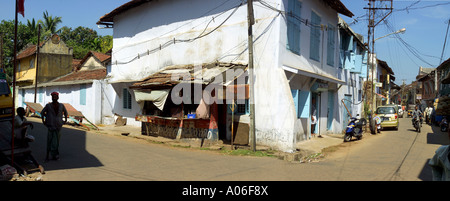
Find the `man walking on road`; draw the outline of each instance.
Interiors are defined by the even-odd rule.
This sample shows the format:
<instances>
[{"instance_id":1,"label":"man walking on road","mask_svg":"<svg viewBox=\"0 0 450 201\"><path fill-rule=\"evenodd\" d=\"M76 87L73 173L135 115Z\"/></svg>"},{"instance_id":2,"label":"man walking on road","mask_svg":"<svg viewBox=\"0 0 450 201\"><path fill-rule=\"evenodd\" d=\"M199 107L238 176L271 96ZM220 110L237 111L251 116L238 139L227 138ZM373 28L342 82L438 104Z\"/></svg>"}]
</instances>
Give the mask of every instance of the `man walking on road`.
<instances>
[{"instance_id":1,"label":"man walking on road","mask_svg":"<svg viewBox=\"0 0 450 201\"><path fill-rule=\"evenodd\" d=\"M48 103L41 112L42 120L43 124L48 128L47 143L47 152L45 161L49 161L49 154L51 154L53 160L59 160L59 143L61 135L60 131L63 125L63 124L67 122L67 118L68 114L66 109L63 104L58 102L59 97L59 93L55 92L51 92L52 99L52 103ZM62 119L63 113L65 118L64 122Z\"/></svg>"}]
</instances>

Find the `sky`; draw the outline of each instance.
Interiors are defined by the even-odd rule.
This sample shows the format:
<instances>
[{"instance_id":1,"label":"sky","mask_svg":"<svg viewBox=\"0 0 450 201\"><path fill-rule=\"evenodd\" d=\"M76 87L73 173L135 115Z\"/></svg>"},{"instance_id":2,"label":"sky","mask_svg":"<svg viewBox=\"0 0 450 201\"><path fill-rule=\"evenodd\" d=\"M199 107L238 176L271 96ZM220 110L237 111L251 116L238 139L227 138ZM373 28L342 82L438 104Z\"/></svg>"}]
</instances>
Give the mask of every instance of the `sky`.
<instances>
[{"instance_id":1,"label":"sky","mask_svg":"<svg viewBox=\"0 0 450 201\"><path fill-rule=\"evenodd\" d=\"M450 0L394 0L393 4L394 12L386 18L391 28L387 27L386 23L382 22L375 27L375 38L386 35L402 28L406 28L406 32L399 35L406 44L404 44L398 39L393 36L389 36L375 41L375 49L378 59L386 61L393 70L396 78L395 83L401 85L404 78L406 85L415 80L415 76L418 74L420 66L427 68L436 67L440 64L440 59L443 48L447 27L447 23L450 17ZM42 18L43 12L48 11L49 15L62 17L62 22L61 27L66 26L74 28L81 26L88 27L96 30L99 35L112 35L112 29L99 29L96 24L100 17L129 1L130 0L78 0L74 1L62 0L25 0L25 17L18 15L19 21L25 24L33 18L37 20ZM365 40L367 40L367 27L368 23L367 10L362 8L367 7L368 0L341 0L349 10L353 12L355 16L351 18L342 16L355 32L363 35ZM15 0L0 0L0 20L14 20L14 5ZM444 51L443 62L450 57L450 36ZM377 14L383 15L381 11ZM414 51L416 55L410 51Z\"/></svg>"},{"instance_id":2,"label":"sky","mask_svg":"<svg viewBox=\"0 0 450 201\"><path fill-rule=\"evenodd\" d=\"M100 35L112 35L112 29L99 29L96 23L102 16L110 12L116 8L131 0L25 0L25 17L19 14L17 19L22 23L26 24L28 20L32 21L33 17L36 21L43 18L43 12L48 11L49 15L54 16L62 17L62 22L58 28L65 26L74 28L81 26L92 28ZM15 0L0 0L0 20L14 20L15 16Z\"/></svg>"},{"instance_id":3,"label":"sky","mask_svg":"<svg viewBox=\"0 0 450 201\"><path fill-rule=\"evenodd\" d=\"M402 38L406 45L392 35L380 39L375 41L375 51L378 59L386 61L389 66L393 69L395 78L395 83L401 85L404 78L406 84L412 83L418 74L420 66L427 68L435 68L439 66L448 24L450 17L450 0L393 0L393 6L394 10L386 19L391 28L382 21L375 28L375 38L381 37L405 27L406 31L402 34L397 34ZM365 42L367 41L368 29L367 27L368 23L367 10L363 7L367 7L368 0L341 0L354 15L352 18L341 16L350 26L355 32L363 35ZM450 56L450 32L447 37L447 42L442 61L447 60ZM384 11L379 11L380 17L387 13ZM419 58L407 49L412 49ZM356 18L358 22L352 24Z\"/></svg>"}]
</instances>

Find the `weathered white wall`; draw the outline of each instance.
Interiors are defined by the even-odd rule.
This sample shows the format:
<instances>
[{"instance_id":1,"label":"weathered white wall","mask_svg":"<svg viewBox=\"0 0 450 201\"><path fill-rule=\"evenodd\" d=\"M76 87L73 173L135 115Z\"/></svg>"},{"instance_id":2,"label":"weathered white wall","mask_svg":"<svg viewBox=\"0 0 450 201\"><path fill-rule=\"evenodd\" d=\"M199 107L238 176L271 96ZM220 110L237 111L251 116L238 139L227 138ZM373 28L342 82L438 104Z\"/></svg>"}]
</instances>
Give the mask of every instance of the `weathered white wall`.
<instances>
[{"instance_id":1,"label":"weathered white wall","mask_svg":"<svg viewBox=\"0 0 450 201\"><path fill-rule=\"evenodd\" d=\"M127 119L127 125L137 126L141 126L141 122L140 121L136 121L135 118L137 114L141 114L141 109L137 102L135 100L134 93L131 91L132 102L131 100L132 105L131 109L127 109L123 108L123 89L127 88L133 84L131 83L115 83L110 85L107 90L109 95L108 95L106 99L107 104L111 104L112 106L112 112L109 114L112 115L117 114L122 116Z\"/></svg>"},{"instance_id":2,"label":"weathered white wall","mask_svg":"<svg viewBox=\"0 0 450 201\"><path fill-rule=\"evenodd\" d=\"M164 67L172 65L185 64L207 63L217 61L231 61L235 56L227 56L234 47L233 54L243 51L246 46L247 34L246 28L247 24L247 14L245 5L240 7L231 18L226 21L221 27L207 36L192 42L181 42L171 43L172 39L180 40L197 38L202 32L207 33L221 24L232 12L231 8L240 4L241 0L232 0L218 7L222 2L218 1L192 0L188 1L173 0L153 1L135 8L115 17L114 26L112 62L112 75L110 82L139 80ZM147 50L157 49L167 43L169 46L147 56ZM241 57L237 59L245 63L247 57ZM139 54L139 59L128 62Z\"/></svg>"},{"instance_id":3,"label":"weathered white wall","mask_svg":"<svg viewBox=\"0 0 450 201\"><path fill-rule=\"evenodd\" d=\"M80 84L71 85L55 86L44 87L42 102L39 94L40 86L38 89L37 99L37 103L39 103L44 107L48 103L52 102L51 93L55 91L59 93L59 103L67 103L71 104L74 108L82 113L89 120L94 123L99 123L99 117L96 117L97 108L101 105L95 104L96 98L96 85L92 83L86 83L86 105L80 105ZM25 89L25 102L34 102L34 88ZM19 95L19 100L23 98Z\"/></svg>"},{"instance_id":4,"label":"weathered white wall","mask_svg":"<svg viewBox=\"0 0 450 201\"><path fill-rule=\"evenodd\" d=\"M114 100L116 95L112 86L103 81L95 80L91 83L86 83L86 105L80 105L80 84L43 87L43 92L42 99L40 99L39 86L37 97L37 102L44 106L51 101L51 93L55 91L59 93L59 103L69 103L77 110L81 112L88 120L95 124L99 124L104 123L102 119L106 116L113 116L114 110L113 111ZM34 102L34 88L27 88L19 90L18 104L22 107L26 107L22 102ZM25 97L22 97L22 90L25 90Z\"/></svg>"},{"instance_id":5,"label":"weathered white wall","mask_svg":"<svg viewBox=\"0 0 450 201\"><path fill-rule=\"evenodd\" d=\"M101 69L105 67L102 65L101 64L95 57L91 56L82 64L82 68L79 70L86 70Z\"/></svg>"},{"instance_id":6,"label":"weathered white wall","mask_svg":"<svg viewBox=\"0 0 450 201\"><path fill-rule=\"evenodd\" d=\"M233 7L241 2L240 0L222 1L196 0L185 1L181 0L168 0L164 1L154 1L130 10L115 17L113 43L112 64L109 76L109 80L117 94L114 103L114 112L127 116L133 117L139 112L137 103L133 102L133 110L121 110L121 91L123 87L128 87L134 82L145 78L163 67L175 65L207 63L217 61L223 62L248 63L247 39L247 9L245 4L238 8L232 17L216 30L209 35L191 42L177 42L170 44L170 40L192 39L217 27L233 12ZM299 135L303 135L307 130L305 120L297 119L290 86L294 86L303 90L308 90L304 84L309 78L297 74L294 79L300 79L298 84L289 83L286 71L281 67L286 66L298 68L347 81L344 75L349 72L338 69L338 30L335 36L336 46L334 67L326 64L326 56L327 32L322 32L323 53L320 57L322 62L309 59L310 28L302 24L300 40L301 48L300 55L295 55L286 49L287 32L286 17L273 10L266 8L258 2L254 2L254 10L256 23L253 27L254 44L256 132L257 143L271 146L284 151L293 151ZM338 15L336 11L325 5L322 1L310 0L302 0L302 18L311 19L311 10L315 10L321 17L321 23L337 25L338 21ZM266 0L267 3L280 10L285 10L288 0ZM339 91L335 96L336 101L334 115L339 116L342 112L339 101L343 92ZM336 118L337 123L333 123L333 132L337 131L342 125L341 119ZM322 106L327 106L327 94L323 93ZM326 112L321 114L323 125L326 129ZM150 52L161 45L162 49ZM336 89L337 85L328 84Z\"/></svg>"},{"instance_id":7,"label":"weathered white wall","mask_svg":"<svg viewBox=\"0 0 450 201\"><path fill-rule=\"evenodd\" d=\"M206 37L187 43L179 43L173 44L153 54L145 55L130 63L121 64L140 53L159 46L167 41L175 39L188 39L198 37L205 29L206 33L219 26L233 11L233 6L241 4L240 0L231 0L220 6L224 1L206 1L202 0L182 1L169 0L150 3L131 10L115 18L114 27L114 45L112 57L112 65L110 82L138 80L147 76L161 68L172 65L207 63L216 61L225 62L248 63L247 39L247 9L245 4L239 7L233 15L219 28ZM256 23L253 28L254 40L254 61L256 78L255 82L257 143L269 145L290 152L293 148L292 121L289 116L290 111L284 106L289 104L290 89L285 81L284 71L278 68L278 43L280 22L283 18L278 13L263 7L255 2L255 13ZM203 14L215 7L217 8L204 16ZM272 4L277 1L266 1ZM132 111L130 115L136 115ZM211 20L214 15L214 21ZM116 86L120 88L124 86Z\"/></svg>"}]
</instances>

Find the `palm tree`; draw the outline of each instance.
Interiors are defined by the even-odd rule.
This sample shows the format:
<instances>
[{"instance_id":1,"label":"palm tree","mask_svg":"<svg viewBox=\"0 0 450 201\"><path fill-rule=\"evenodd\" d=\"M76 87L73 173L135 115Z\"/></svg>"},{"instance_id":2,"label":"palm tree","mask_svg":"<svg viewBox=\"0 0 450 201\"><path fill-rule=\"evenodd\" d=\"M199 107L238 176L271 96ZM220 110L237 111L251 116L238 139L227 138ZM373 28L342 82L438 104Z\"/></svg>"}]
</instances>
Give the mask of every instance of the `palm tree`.
<instances>
[{"instance_id":1,"label":"palm tree","mask_svg":"<svg viewBox=\"0 0 450 201\"><path fill-rule=\"evenodd\" d=\"M34 18L33 18L31 22L28 18L27 21L27 26L29 30L34 33L37 32L38 28L39 20L37 24Z\"/></svg>"},{"instance_id":2,"label":"palm tree","mask_svg":"<svg viewBox=\"0 0 450 201\"><path fill-rule=\"evenodd\" d=\"M52 35L52 34L60 32L60 29L57 30L57 26L62 22L61 17L57 17L49 16L48 11L45 11L43 14L43 21L40 20L37 22L42 24L44 34L42 35Z\"/></svg>"}]
</instances>

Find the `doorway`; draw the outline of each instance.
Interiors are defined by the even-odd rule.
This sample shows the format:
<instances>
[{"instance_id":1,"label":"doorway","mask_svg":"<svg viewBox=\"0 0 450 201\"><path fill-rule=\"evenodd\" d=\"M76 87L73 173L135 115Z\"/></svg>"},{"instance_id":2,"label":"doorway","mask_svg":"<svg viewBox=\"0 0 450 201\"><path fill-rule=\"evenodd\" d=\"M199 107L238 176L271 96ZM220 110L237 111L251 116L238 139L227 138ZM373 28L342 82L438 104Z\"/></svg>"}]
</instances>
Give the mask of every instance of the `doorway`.
<instances>
[{"instance_id":1,"label":"doorway","mask_svg":"<svg viewBox=\"0 0 450 201\"><path fill-rule=\"evenodd\" d=\"M313 116L315 116L316 120L316 123L314 127L311 127L315 129L311 129L311 134L317 134L319 133L320 123L320 101L320 93L311 92L311 111L310 115Z\"/></svg>"}]
</instances>

